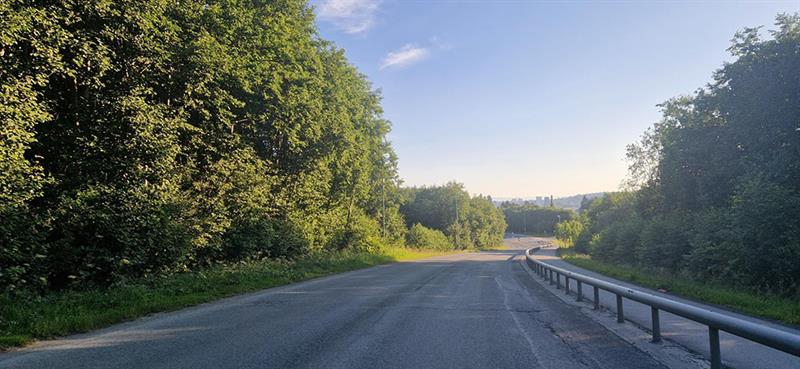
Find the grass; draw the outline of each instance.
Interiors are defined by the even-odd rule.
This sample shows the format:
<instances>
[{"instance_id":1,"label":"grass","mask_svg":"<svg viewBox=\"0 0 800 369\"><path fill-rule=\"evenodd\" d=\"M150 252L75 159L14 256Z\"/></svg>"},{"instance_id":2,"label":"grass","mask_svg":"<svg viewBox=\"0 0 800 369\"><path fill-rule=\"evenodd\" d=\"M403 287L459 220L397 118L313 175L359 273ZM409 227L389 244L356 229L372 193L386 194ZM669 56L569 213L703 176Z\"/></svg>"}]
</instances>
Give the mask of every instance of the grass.
<instances>
[{"instance_id":1,"label":"grass","mask_svg":"<svg viewBox=\"0 0 800 369\"><path fill-rule=\"evenodd\" d=\"M478 250L483 251L501 251L510 250L510 247L506 245L496 245L496 246L481 248Z\"/></svg>"},{"instance_id":2,"label":"grass","mask_svg":"<svg viewBox=\"0 0 800 369\"><path fill-rule=\"evenodd\" d=\"M663 289L672 294L701 302L725 307L751 315L769 319L792 325L800 325L800 300L770 295L761 295L747 291L733 289L729 287L703 283L651 271L642 270L635 268L611 264L592 259L586 255L562 253L562 259L574 265L605 275L654 289Z\"/></svg>"},{"instance_id":3,"label":"grass","mask_svg":"<svg viewBox=\"0 0 800 369\"><path fill-rule=\"evenodd\" d=\"M383 250L382 254L392 259L392 261L408 261L437 256L468 252L471 250L445 250L447 251L439 250L416 249L401 247L391 247Z\"/></svg>"},{"instance_id":4,"label":"grass","mask_svg":"<svg viewBox=\"0 0 800 369\"><path fill-rule=\"evenodd\" d=\"M386 263L424 258L453 253L454 251L413 250L402 248L385 248L379 253L334 253L310 256L291 261L257 261L217 267L195 272L178 274L101 289L76 290L50 293L43 296L14 296L0 295L0 348L22 346L36 339L42 339L95 329L157 312L169 311L230 296Z\"/></svg>"}]
</instances>

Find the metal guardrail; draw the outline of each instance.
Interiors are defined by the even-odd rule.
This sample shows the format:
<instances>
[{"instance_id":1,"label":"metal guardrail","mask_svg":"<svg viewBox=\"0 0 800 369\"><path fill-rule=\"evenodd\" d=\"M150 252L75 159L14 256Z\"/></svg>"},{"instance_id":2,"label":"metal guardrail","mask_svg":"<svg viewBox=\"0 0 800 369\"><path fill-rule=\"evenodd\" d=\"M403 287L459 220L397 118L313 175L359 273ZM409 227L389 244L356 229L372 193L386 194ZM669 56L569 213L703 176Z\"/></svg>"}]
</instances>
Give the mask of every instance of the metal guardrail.
<instances>
[{"instance_id":1,"label":"metal guardrail","mask_svg":"<svg viewBox=\"0 0 800 369\"><path fill-rule=\"evenodd\" d=\"M557 289L561 289L561 277L564 277L565 293L570 294L570 278L576 281L577 302L584 299L582 291L583 283L593 287L593 300L595 309L599 309L599 290L604 290L616 295L617 322L624 323L623 297L651 307L652 335L652 342L661 342L659 311L663 310L671 313L708 326L709 331L710 359L712 369L722 369L719 332L721 330L790 354L800 357L800 335L795 334L750 321L737 318L706 309L683 303L590 277L553 266L533 258L531 254L541 248L537 247L526 251L526 258L528 266L538 275L551 284L555 284Z\"/></svg>"}]
</instances>

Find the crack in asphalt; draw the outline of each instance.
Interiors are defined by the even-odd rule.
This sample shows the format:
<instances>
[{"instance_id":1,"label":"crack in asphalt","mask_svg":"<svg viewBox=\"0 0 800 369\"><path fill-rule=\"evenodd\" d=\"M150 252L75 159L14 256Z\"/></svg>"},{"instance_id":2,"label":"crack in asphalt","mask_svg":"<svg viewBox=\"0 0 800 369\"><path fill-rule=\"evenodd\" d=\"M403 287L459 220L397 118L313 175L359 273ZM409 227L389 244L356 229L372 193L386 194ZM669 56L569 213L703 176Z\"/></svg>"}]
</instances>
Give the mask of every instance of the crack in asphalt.
<instances>
[{"instance_id":1,"label":"crack in asphalt","mask_svg":"<svg viewBox=\"0 0 800 369\"><path fill-rule=\"evenodd\" d=\"M537 366L542 366L542 356L537 349L535 344L532 338L528 334L525 330L521 323L519 319L515 314L514 309L511 308L509 304L509 296L508 291L500 281L499 277L493 278L500 289L503 293L503 303L507 311L512 318L518 331L526 341L530 350L536 361Z\"/></svg>"}]
</instances>

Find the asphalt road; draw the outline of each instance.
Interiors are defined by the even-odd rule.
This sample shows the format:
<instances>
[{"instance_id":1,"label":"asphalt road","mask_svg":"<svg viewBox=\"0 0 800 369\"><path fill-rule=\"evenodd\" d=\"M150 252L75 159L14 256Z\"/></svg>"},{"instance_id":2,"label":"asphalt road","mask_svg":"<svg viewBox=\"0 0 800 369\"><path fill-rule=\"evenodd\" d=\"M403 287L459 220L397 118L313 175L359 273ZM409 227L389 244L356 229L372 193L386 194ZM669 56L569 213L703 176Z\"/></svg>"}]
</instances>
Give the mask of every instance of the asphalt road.
<instances>
[{"instance_id":1,"label":"asphalt road","mask_svg":"<svg viewBox=\"0 0 800 369\"><path fill-rule=\"evenodd\" d=\"M375 267L236 297L175 312L155 315L94 332L36 344L24 349L0 354L0 368L392 368L665 368L657 362L582 314L578 308L566 305L531 279L520 263L521 251L514 250L450 256Z\"/></svg>"}]
</instances>

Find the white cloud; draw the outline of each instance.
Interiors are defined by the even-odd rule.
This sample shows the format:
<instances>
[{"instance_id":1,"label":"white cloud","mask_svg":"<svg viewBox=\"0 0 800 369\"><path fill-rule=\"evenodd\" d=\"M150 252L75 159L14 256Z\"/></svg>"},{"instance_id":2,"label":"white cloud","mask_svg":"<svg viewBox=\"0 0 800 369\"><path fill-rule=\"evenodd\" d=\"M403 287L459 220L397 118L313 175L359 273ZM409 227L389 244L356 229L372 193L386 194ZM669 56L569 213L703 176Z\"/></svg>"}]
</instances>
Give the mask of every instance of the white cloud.
<instances>
[{"instance_id":1,"label":"white cloud","mask_svg":"<svg viewBox=\"0 0 800 369\"><path fill-rule=\"evenodd\" d=\"M355 34L362 33L366 31L374 25L375 14L379 6L381 0L322 0L317 9L319 18L325 21L332 23L346 33Z\"/></svg>"},{"instance_id":2,"label":"white cloud","mask_svg":"<svg viewBox=\"0 0 800 369\"><path fill-rule=\"evenodd\" d=\"M422 47L418 47L412 44L408 44L398 50L389 52L383 60L381 64L380 69L395 67L402 67L407 66L425 59L429 54L429 49Z\"/></svg>"}]
</instances>

